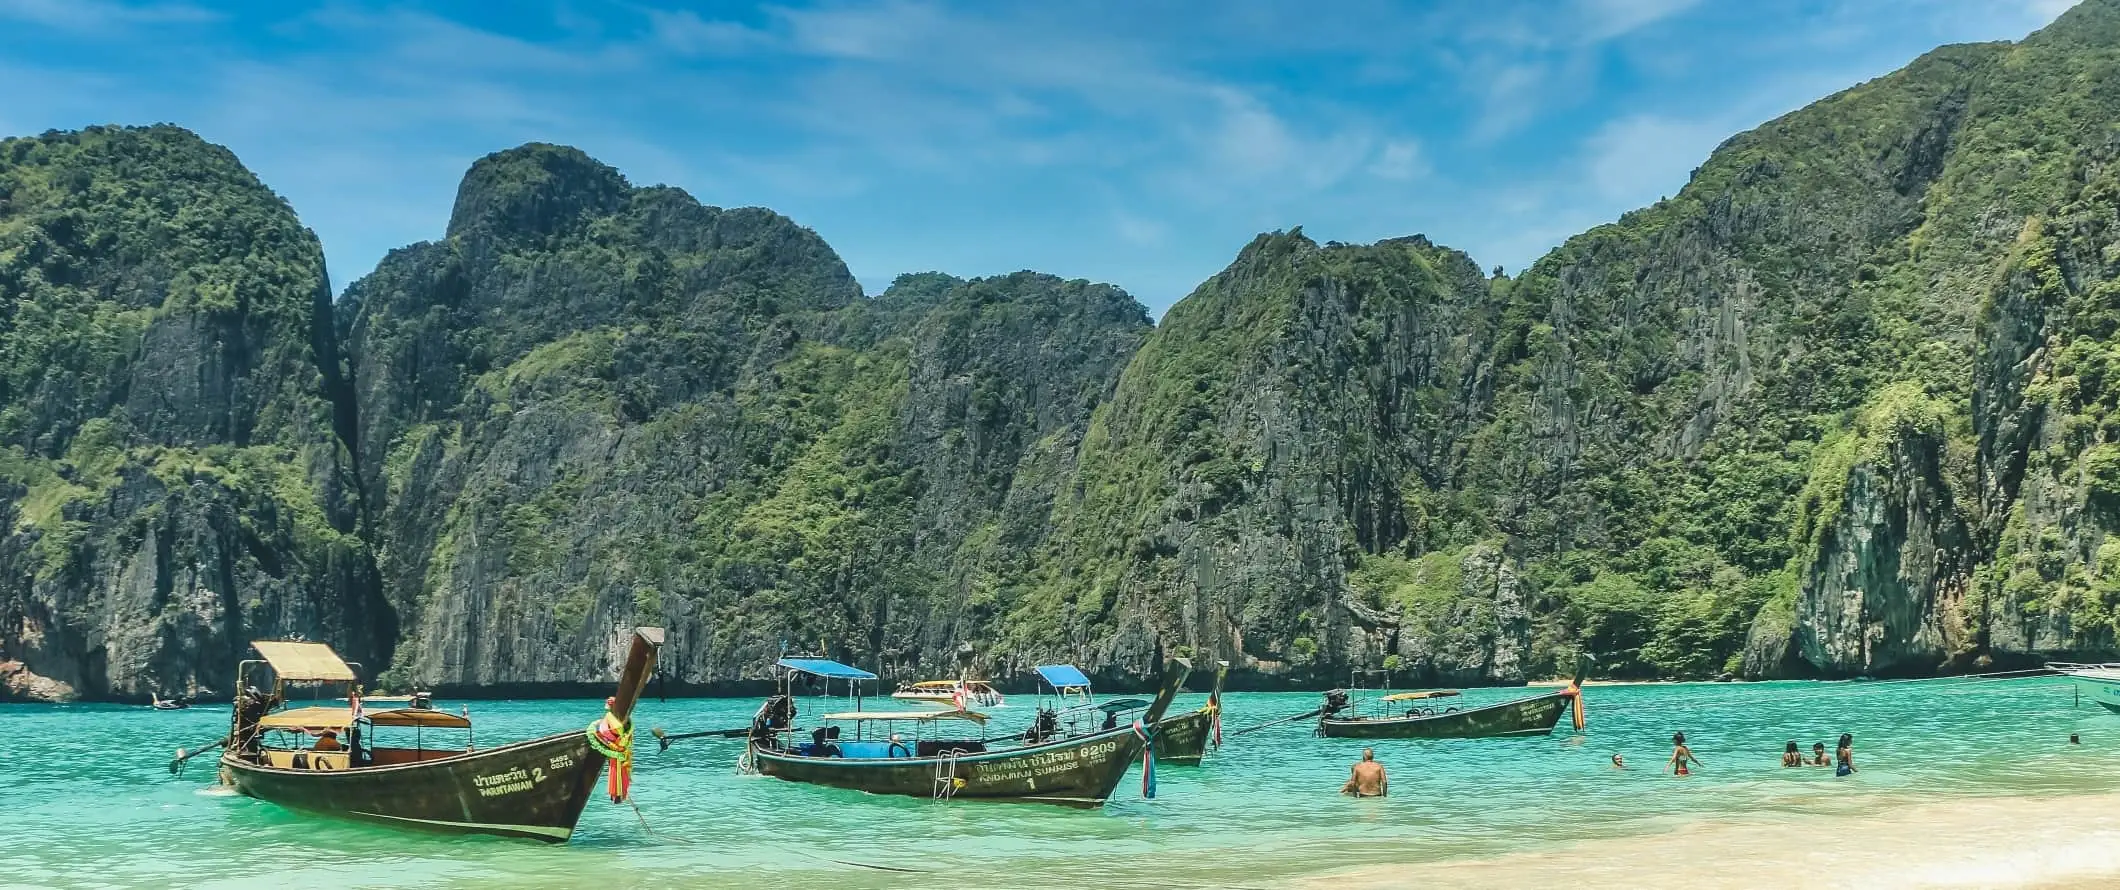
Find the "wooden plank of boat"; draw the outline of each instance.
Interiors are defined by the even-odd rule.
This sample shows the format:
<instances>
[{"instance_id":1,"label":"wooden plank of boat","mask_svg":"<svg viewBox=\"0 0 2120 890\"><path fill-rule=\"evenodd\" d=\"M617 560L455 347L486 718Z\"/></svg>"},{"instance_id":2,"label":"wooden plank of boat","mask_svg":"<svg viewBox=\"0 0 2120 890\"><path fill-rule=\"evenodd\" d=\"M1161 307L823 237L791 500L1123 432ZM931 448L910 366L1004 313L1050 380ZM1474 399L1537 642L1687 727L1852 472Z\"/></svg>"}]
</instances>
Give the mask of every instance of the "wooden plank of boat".
<instances>
[{"instance_id":1,"label":"wooden plank of boat","mask_svg":"<svg viewBox=\"0 0 2120 890\"><path fill-rule=\"evenodd\" d=\"M1228 668L1228 662L1219 662L1215 680L1208 704L1197 710L1163 720L1157 726L1154 754L1157 764L1197 765L1202 761L1214 734L1214 725L1222 706L1221 694Z\"/></svg>"},{"instance_id":2,"label":"wooden plank of boat","mask_svg":"<svg viewBox=\"0 0 2120 890\"><path fill-rule=\"evenodd\" d=\"M560 843L570 838L583 807L594 792L606 760L590 743L585 731L577 730L499 747L412 762L330 769L343 760L302 752L314 768L276 766L233 745L221 760L223 780L244 795L302 811L427 830L489 834ZM637 627L610 709L613 716L627 720L651 673L663 636L661 628Z\"/></svg>"},{"instance_id":3,"label":"wooden plank of boat","mask_svg":"<svg viewBox=\"0 0 2120 890\"><path fill-rule=\"evenodd\" d=\"M786 780L882 794L941 798L1022 801L1088 808L1101 806L1141 753L1142 739L1128 726L1077 737L1001 750L904 757L857 757L805 756L753 740L750 754L755 768L763 774ZM1191 666L1182 660L1173 660L1156 697L1141 720L1153 726L1167 709Z\"/></svg>"}]
</instances>

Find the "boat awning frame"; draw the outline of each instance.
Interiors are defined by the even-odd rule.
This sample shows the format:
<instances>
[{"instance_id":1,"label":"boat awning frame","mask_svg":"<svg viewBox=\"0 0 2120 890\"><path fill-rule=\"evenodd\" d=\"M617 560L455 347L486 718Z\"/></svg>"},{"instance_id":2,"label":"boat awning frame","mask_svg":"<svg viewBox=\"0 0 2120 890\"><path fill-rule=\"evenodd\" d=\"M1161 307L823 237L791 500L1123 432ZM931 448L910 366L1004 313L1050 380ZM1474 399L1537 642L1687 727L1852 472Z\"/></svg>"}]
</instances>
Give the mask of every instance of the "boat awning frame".
<instances>
[{"instance_id":1,"label":"boat awning frame","mask_svg":"<svg viewBox=\"0 0 2120 890\"><path fill-rule=\"evenodd\" d=\"M877 674L824 658L781 658L776 662L777 666L787 669L830 679L859 680L877 680Z\"/></svg>"},{"instance_id":2,"label":"boat awning frame","mask_svg":"<svg viewBox=\"0 0 2120 890\"><path fill-rule=\"evenodd\" d=\"M1097 705L1092 709L1108 713L1113 713L1146 708L1153 704L1150 700L1138 698L1123 698L1107 701Z\"/></svg>"},{"instance_id":3,"label":"boat awning frame","mask_svg":"<svg viewBox=\"0 0 2120 890\"><path fill-rule=\"evenodd\" d=\"M965 710L949 710L945 711L858 711L823 714L820 719L838 721L884 721L903 720L926 721L949 720L964 720L982 725L990 719L986 714Z\"/></svg>"},{"instance_id":4,"label":"boat awning frame","mask_svg":"<svg viewBox=\"0 0 2120 890\"><path fill-rule=\"evenodd\" d=\"M350 666L338 656L330 646L324 643L279 641L253 641L252 646L271 667L276 675L283 681L353 682L357 679Z\"/></svg>"},{"instance_id":5,"label":"boat awning frame","mask_svg":"<svg viewBox=\"0 0 2120 890\"><path fill-rule=\"evenodd\" d=\"M1042 665L1034 668L1044 681L1056 689L1087 688L1092 685L1088 677L1078 668L1072 665Z\"/></svg>"}]
</instances>

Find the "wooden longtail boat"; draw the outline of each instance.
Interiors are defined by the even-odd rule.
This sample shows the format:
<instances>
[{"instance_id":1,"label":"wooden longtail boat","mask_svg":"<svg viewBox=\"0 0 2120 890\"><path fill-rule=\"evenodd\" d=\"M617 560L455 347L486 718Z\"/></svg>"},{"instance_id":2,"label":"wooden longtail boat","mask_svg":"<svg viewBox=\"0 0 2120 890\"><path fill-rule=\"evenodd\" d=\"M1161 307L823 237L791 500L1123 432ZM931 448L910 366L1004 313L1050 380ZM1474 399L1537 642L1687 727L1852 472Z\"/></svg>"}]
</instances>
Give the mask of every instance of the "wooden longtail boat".
<instances>
[{"instance_id":1,"label":"wooden longtail boat","mask_svg":"<svg viewBox=\"0 0 2120 890\"><path fill-rule=\"evenodd\" d=\"M763 707L746 756L755 771L782 779L882 794L951 799L979 799L1036 802L1086 808L1100 807L1142 752L1143 738L1128 724L1080 735L1063 735L1007 748L990 748L984 739L915 739L908 744L888 728L910 722L916 729L952 723L985 724L985 715L967 711L849 712L826 717L854 724L856 735L852 740L820 729L810 744L795 745L788 739L789 731L771 727L787 709L777 706L785 697L776 697ZM1176 659L1166 670L1160 690L1140 719L1143 726L1153 726L1170 704L1191 666ZM884 733L865 732L881 723Z\"/></svg>"},{"instance_id":2,"label":"wooden longtail boat","mask_svg":"<svg viewBox=\"0 0 2120 890\"><path fill-rule=\"evenodd\" d=\"M220 761L222 780L244 795L303 811L425 830L489 834L560 843L569 839L605 765L612 738L624 738L612 752L630 755L630 713L653 669L663 635L661 628L637 627L606 716L588 731L576 730L492 748L430 749L422 742L410 747L385 747L368 740L381 727L469 731L469 717L421 706L365 711L356 690L350 690L348 707L278 708L289 683L354 683L354 671L325 644L258 641L254 646L264 658L239 665L238 687L247 691L234 710L228 748ZM268 733L333 739L326 749L272 744ZM252 690L254 669L271 669L271 695ZM613 798L622 799L627 762L614 764ZM605 742L591 739L600 728L608 730Z\"/></svg>"},{"instance_id":3,"label":"wooden longtail boat","mask_svg":"<svg viewBox=\"0 0 2120 890\"><path fill-rule=\"evenodd\" d=\"M1198 710L1163 720L1158 724L1154 753L1157 762L1178 765L1199 765L1210 746L1219 747L1222 692L1228 668L1228 662L1219 662L1215 679L1208 703Z\"/></svg>"},{"instance_id":4,"label":"wooden longtail boat","mask_svg":"<svg viewBox=\"0 0 2120 890\"><path fill-rule=\"evenodd\" d=\"M1337 717L1333 715L1346 708L1344 692L1337 700L1328 692L1327 704L1320 717L1317 734L1329 737L1362 738L1454 738L1522 736L1551 734L1561 714L1573 704L1577 716L1576 727L1582 728L1581 685L1590 660L1587 656L1581 656L1572 683L1559 691L1476 708L1462 709L1452 706L1414 705L1398 715ZM1383 698L1386 703L1455 697L1453 691L1406 693Z\"/></svg>"}]
</instances>

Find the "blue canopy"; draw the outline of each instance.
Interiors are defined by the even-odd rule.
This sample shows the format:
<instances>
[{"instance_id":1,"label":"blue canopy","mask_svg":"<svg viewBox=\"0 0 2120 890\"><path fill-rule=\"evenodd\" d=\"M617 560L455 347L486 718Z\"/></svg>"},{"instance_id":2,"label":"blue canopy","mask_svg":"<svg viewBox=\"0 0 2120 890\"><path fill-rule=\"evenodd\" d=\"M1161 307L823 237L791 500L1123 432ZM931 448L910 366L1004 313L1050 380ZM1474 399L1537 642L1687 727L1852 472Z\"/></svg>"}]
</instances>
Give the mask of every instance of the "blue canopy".
<instances>
[{"instance_id":1,"label":"blue canopy","mask_svg":"<svg viewBox=\"0 0 2120 890\"><path fill-rule=\"evenodd\" d=\"M781 667L826 678L854 680L876 680L878 675L827 659L817 658L782 658L776 663Z\"/></svg>"},{"instance_id":2,"label":"blue canopy","mask_svg":"<svg viewBox=\"0 0 2120 890\"><path fill-rule=\"evenodd\" d=\"M1058 690L1073 687L1087 687L1091 685L1090 681L1081 670L1071 665L1045 665L1034 668L1038 674L1049 684Z\"/></svg>"}]
</instances>

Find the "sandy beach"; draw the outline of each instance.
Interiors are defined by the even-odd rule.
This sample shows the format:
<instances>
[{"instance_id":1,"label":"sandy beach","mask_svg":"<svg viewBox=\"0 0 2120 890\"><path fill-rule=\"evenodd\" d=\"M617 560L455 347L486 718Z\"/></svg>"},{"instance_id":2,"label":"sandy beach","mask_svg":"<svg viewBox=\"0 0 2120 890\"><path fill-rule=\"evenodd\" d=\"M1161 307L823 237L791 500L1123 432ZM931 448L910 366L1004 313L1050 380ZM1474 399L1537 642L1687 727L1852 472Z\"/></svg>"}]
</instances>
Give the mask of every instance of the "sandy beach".
<instances>
[{"instance_id":1,"label":"sandy beach","mask_svg":"<svg viewBox=\"0 0 2120 890\"><path fill-rule=\"evenodd\" d=\"M1912 796L1843 807L1822 799L1816 812L1691 823L1663 832L1481 859L1343 870L1315 875L1294 886L1341 890L1356 888L1474 888L1556 886L1577 890L1702 890L1706 888L2017 888L2120 888L2120 794L1962 798Z\"/></svg>"}]
</instances>

